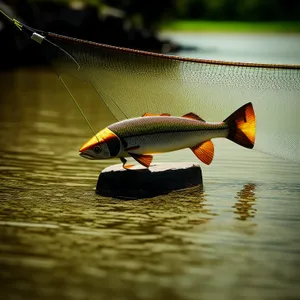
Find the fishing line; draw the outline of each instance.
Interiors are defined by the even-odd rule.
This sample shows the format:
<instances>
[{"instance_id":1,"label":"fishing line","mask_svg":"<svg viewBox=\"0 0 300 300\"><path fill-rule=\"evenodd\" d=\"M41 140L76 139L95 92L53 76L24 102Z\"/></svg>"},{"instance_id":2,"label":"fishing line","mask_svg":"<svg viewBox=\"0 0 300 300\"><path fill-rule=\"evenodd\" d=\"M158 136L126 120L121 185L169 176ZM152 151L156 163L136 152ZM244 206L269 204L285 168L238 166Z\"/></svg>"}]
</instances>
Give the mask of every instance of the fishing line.
<instances>
[{"instance_id":1,"label":"fishing line","mask_svg":"<svg viewBox=\"0 0 300 300\"><path fill-rule=\"evenodd\" d=\"M114 115L117 121L118 120L120 119L114 114L109 106L109 104L105 102L105 97L101 95L100 91L98 90L92 82L91 80L90 82L91 84L94 89L98 95L100 99L105 105ZM106 94L107 98L110 98L110 101L116 106L119 111L125 118L125 119L129 119L129 118L122 110L117 103L113 100ZM97 83L97 80L94 75L93 77ZM102 92L104 94L105 94L103 90Z\"/></svg>"},{"instance_id":2,"label":"fishing line","mask_svg":"<svg viewBox=\"0 0 300 300\"><path fill-rule=\"evenodd\" d=\"M58 77L63 84L78 109L86 122L91 130L93 134L96 138L99 143L99 140L95 132L87 118L83 112L75 98L72 94L68 87L62 78L58 73L56 73ZM71 58L73 62L77 65L77 70L81 69L79 64L74 57L65 50L51 41L44 37L44 40L48 42L51 45L59 49L60 50L70 58Z\"/></svg>"},{"instance_id":3,"label":"fishing line","mask_svg":"<svg viewBox=\"0 0 300 300\"><path fill-rule=\"evenodd\" d=\"M12 18L7 15L4 11L0 9L0 12L8 19L12 22L14 22Z\"/></svg>"},{"instance_id":4,"label":"fishing line","mask_svg":"<svg viewBox=\"0 0 300 300\"><path fill-rule=\"evenodd\" d=\"M91 130L93 134L96 138L99 143L99 140L95 132L87 118L82 110L79 105L75 98L72 94L68 87L62 78L59 74L55 72L62 83L68 92L71 98L80 112L86 122ZM64 53L70 58L74 61L77 66L77 70L81 69L79 64L74 57L65 50L59 46L49 40L45 38L43 39L52 45L56 47Z\"/></svg>"},{"instance_id":5,"label":"fishing line","mask_svg":"<svg viewBox=\"0 0 300 300\"><path fill-rule=\"evenodd\" d=\"M29 26L23 24L17 20L10 17L2 10L0 8L0 12L20 30L22 31L23 26L32 33L31 39L37 42L37 43L41 44L43 40L47 41L48 43L57 48L65 54L77 65L77 69L79 70L80 69L80 65L72 55L62 48L49 40L44 36L42 31L38 30L36 30L33 28ZM71 98L77 107L83 117L94 135L98 141L99 143L99 140L89 121L88 120L74 97L69 89L61 77L61 76L57 74L58 77L68 92ZM36 33L39 32L41 33Z\"/></svg>"},{"instance_id":6,"label":"fishing line","mask_svg":"<svg viewBox=\"0 0 300 300\"><path fill-rule=\"evenodd\" d=\"M1 13L20 30L21 30L21 32L23 27L29 31L32 32L31 39L40 44L41 44L44 40L61 51L71 59L77 66L77 70L81 69L79 64L73 56L65 50L56 44L49 40L44 36L44 32L40 30L37 30L27 25L23 24L17 20L10 17L3 11L0 8L0 13ZM96 137L97 139L97 137L89 122L82 111L74 97L71 93L67 86L59 75L57 73L57 75L67 90L75 104L84 118L90 128ZM128 117L120 108L115 101L111 99L110 101L115 105L124 116L128 119ZM93 87L101 99L102 97L99 92L97 88L91 83ZM108 106L105 101L103 101L108 108L110 110Z\"/></svg>"},{"instance_id":7,"label":"fishing line","mask_svg":"<svg viewBox=\"0 0 300 300\"><path fill-rule=\"evenodd\" d=\"M60 50L70 58L77 66L77 70L81 69L79 64L74 57L65 50L59 46L49 40L42 35L38 34L34 31L31 38L37 42L41 44L43 40L47 41L49 44L59 49ZM56 73L58 77L68 92L71 98L80 112L86 122L99 143L99 140L97 136L90 123L83 112L75 98L63 80L61 76L57 73ZM32 28L28 27L30 30L34 30Z\"/></svg>"},{"instance_id":8,"label":"fishing line","mask_svg":"<svg viewBox=\"0 0 300 300\"><path fill-rule=\"evenodd\" d=\"M10 22L14 23L15 26L20 30L22 30L22 23L21 23L17 20L8 16L4 11L0 9L0 14L1 12L3 16L4 15Z\"/></svg>"},{"instance_id":9,"label":"fishing line","mask_svg":"<svg viewBox=\"0 0 300 300\"><path fill-rule=\"evenodd\" d=\"M22 31L23 26L24 27L32 33L31 39L32 39L40 44L44 40L51 44L53 46L64 52L77 66L78 71L80 69L80 65L72 55L62 48L49 40L43 35L40 35L44 33L44 32L40 30L37 30L27 25L23 24L19 21L15 19L8 16L4 11L0 9L0 13L1 13L20 30Z\"/></svg>"},{"instance_id":10,"label":"fishing line","mask_svg":"<svg viewBox=\"0 0 300 300\"><path fill-rule=\"evenodd\" d=\"M63 80L60 75L57 75L60 80L61 81L68 92L72 99L75 104L83 117L91 130L96 138L99 143L99 140L89 121L88 120L80 107L77 102L75 98L72 94L71 92Z\"/></svg>"},{"instance_id":11,"label":"fishing line","mask_svg":"<svg viewBox=\"0 0 300 300\"><path fill-rule=\"evenodd\" d=\"M79 64L73 56L65 50L59 46L52 42L46 38L44 36L44 40L51 44L52 45L56 47L64 53L70 58L74 61L77 66L77 70L78 70L80 69L80 65Z\"/></svg>"}]
</instances>

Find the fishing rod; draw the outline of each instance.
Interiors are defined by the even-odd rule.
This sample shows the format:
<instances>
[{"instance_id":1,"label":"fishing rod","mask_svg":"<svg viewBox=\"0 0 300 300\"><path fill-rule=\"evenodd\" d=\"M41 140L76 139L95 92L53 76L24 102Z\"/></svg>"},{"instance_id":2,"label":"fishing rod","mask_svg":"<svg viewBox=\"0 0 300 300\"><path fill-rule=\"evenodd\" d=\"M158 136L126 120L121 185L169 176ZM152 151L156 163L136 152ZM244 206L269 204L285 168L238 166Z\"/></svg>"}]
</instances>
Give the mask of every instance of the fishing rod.
<instances>
[{"instance_id":1,"label":"fishing rod","mask_svg":"<svg viewBox=\"0 0 300 300\"><path fill-rule=\"evenodd\" d=\"M57 48L64 53L77 65L77 69L79 70L80 69L80 65L72 55L62 48L49 40L44 36L45 34L46 33L40 30L37 30L29 26L22 23L14 18L12 18L6 14L3 10L0 9L0 13L4 16L12 23L21 31L23 32L23 28L26 34L27 33L31 35L30 38L31 39L40 44L44 41L48 42L51 45ZM69 94L72 100L76 106L89 127L93 134L99 142L97 135L78 103L68 87L60 75L55 71L56 74Z\"/></svg>"}]
</instances>

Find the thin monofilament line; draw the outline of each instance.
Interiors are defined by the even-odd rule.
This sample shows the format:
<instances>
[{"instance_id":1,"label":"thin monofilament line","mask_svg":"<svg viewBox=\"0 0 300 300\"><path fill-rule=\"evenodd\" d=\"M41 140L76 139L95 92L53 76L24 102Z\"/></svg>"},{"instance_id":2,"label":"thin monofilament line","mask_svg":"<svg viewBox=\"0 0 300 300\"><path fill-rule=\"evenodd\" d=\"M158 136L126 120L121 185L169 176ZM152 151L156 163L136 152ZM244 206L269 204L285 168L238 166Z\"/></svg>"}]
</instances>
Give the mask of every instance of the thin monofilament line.
<instances>
[{"instance_id":1,"label":"thin monofilament line","mask_svg":"<svg viewBox=\"0 0 300 300\"><path fill-rule=\"evenodd\" d=\"M0 9L0 13L1 13L8 19L12 22L14 22L12 18L7 15L4 11Z\"/></svg>"},{"instance_id":2,"label":"thin monofilament line","mask_svg":"<svg viewBox=\"0 0 300 300\"><path fill-rule=\"evenodd\" d=\"M58 74L58 77L63 84L66 89L83 117L93 133L98 141L99 143L99 141L96 134L87 118L86 117L78 104L75 98L61 77ZM43 35L40 35L41 39L41 41L44 40L51 44L52 46L56 47L64 53L76 64L78 69L80 69L80 66L73 56L63 49L54 43L45 38ZM1 13L9 20L16 25L18 29L22 30L22 27L24 25L17 20L10 17L4 12L1 9L0 12ZM35 33L35 30L32 28L28 26L24 26L26 27L34 33Z\"/></svg>"},{"instance_id":3,"label":"thin monofilament line","mask_svg":"<svg viewBox=\"0 0 300 300\"><path fill-rule=\"evenodd\" d=\"M20 30L22 30L22 25L19 21L8 16L4 11L0 9L0 13L6 17L10 22L14 23L16 27Z\"/></svg>"},{"instance_id":4,"label":"thin monofilament line","mask_svg":"<svg viewBox=\"0 0 300 300\"><path fill-rule=\"evenodd\" d=\"M59 74L58 77L63 84L66 89L71 97L73 101L77 107L83 117L91 130L98 141L99 143L99 140L89 121L88 120L80 107L75 98L72 94L71 92Z\"/></svg>"},{"instance_id":5,"label":"thin monofilament line","mask_svg":"<svg viewBox=\"0 0 300 300\"><path fill-rule=\"evenodd\" d=\"M77 65L77 69L79 70L80 68L80 66L76 60L72 55L62 48L49 40L46 37L45 40L46 41L52 45L52 46L56 47L64 53Z\"/></svg>"},{"instance_id":6,"label":"thin monofilament line","mask_svg":"<svg viewBox=\"0 0 300 300\"><path fill-rule=\"evenodd\" d=\"M2 10L0 8L0 13L6 17L10 22L14 23L16 27L20 30L22 30L23 25L25 27L34 33L36 33L36 31L39 31L27 25L22 24L21 22L13 18L12 18L8 15ZM52 45L56 47L67 55L70 59L74 61L74 62L77 66L78 69L80 69L80 66L74 57L69 53L62 48L57 45L49 40L44 37L46 36L42 35L43 39Z\"/></svg>"},{"instance_id":7,"label":"thin monofilament line","mask_svg":"<svg viewBox=\"0 0 300 300\"><path fill-rule=\"evenodd\" d=\"M91 84L97 94L98 94L100 101L102 101L109 110L111 111L110 107L109 106L106 101L103 100L103 97L100 92L99 89L96 88L94 84L90 81ZM123 115L126 118L124 119L129 119L129 118L125 113L113 99L111 99L111 101L119 110ZM95 78L95 76L92 77Z\"/></svg>"}]
</instances>

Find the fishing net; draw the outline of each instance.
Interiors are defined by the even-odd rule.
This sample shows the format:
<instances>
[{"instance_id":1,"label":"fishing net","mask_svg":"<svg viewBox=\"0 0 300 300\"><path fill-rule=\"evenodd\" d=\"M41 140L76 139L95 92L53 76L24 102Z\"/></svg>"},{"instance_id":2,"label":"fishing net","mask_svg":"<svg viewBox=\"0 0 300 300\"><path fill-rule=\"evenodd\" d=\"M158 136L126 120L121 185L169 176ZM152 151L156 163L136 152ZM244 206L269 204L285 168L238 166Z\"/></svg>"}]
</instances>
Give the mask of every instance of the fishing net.
<instances>
[{"instance_id":1,"label":"fishing net","mask_svg":"<svg viewBox=\"0 0 300 300\"><path fill-rule=\"evenodd\" d=\"M46 38L52 43L47 42L41 44L45 52L54 64L59 74L68 74L77 78L90 82L117 120L140 116L146 112L155 113L168 113L179 116L190 112L194 112L207 121L221 121L238 108L248 102L252 102L257 117L257 132L255 149L273 155L285 158L300 163L300 127L298 123L298 118L300 111L300 66L251 64L247 63L230 63L183 58L131 50L84 41L49 33ZM54 47L51 43L59 46Z\"/></svg>"}]
</instances>

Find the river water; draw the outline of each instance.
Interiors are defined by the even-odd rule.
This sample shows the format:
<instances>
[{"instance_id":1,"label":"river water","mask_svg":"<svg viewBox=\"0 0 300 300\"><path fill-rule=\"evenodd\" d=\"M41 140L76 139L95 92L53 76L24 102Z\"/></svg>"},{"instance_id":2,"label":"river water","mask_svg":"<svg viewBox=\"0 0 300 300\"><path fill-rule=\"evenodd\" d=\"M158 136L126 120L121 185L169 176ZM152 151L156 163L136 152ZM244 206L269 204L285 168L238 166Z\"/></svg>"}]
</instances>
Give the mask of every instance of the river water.
<instances>
[{"instance_id":1,"label":"river water","mask_svg":"<svg viewBox=\"0 0 300 300\"><path fill-rule=\"evenodd\" d=\"M235 299L300 299L300 173L299 164L251 150L244 149L226 140L215 141L215 157L212 166L202 166L204 186L186 191L179 191L155 198L126 201L102 197L94 193L99 173L107 166L119 162L115 160L99 162L86 160L78 156L78 148L92 135L66 91L52 69L30 68L0 73L0 97L1 101L0 122L0 240L0 299ZM202 47L199 51L182 55L217 59L280 63L299 63L299 36L266 36L178 35L172 37L187 44L197 44ZM69 86L94 127L99 129L114 121L112 117L100 103L95 92L83 83L70 80ZM198 161L189 150L184 150L175 153L160 155L154 159L158 162L173 161ZM248 45L256 45L251 52Z\"/></svg>"}]
</instances>

